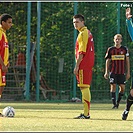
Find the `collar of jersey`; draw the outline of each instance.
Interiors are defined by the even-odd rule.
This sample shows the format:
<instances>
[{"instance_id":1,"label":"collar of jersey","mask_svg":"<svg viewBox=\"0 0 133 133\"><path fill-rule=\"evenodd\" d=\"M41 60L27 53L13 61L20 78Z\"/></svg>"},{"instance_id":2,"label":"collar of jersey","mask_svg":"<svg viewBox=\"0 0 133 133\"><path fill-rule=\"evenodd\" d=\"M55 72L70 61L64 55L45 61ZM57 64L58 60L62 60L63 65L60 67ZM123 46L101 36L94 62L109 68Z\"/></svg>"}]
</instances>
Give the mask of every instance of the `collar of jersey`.
<instances>
[{"instance_id":1,"label":"collar of jersey","mask_svg":"<svg viewBox=\"0 0 133 133\"><path fill-rule=\"evenodd\" d=\"M0 24L0 30L4 32L5 34L6 32L2 27Z\"/></svg>"},{"instance_id":2,"label":"collar of jersey","mask_svg":"<svg viewBox=\"0 0 133 133\"><path fill-rule=\"evenodd\" d=\"M87 29L87 27L85 26L83 27L78 31L80 32L84 30L85 29Z\"/></svg>"}]
</instances>

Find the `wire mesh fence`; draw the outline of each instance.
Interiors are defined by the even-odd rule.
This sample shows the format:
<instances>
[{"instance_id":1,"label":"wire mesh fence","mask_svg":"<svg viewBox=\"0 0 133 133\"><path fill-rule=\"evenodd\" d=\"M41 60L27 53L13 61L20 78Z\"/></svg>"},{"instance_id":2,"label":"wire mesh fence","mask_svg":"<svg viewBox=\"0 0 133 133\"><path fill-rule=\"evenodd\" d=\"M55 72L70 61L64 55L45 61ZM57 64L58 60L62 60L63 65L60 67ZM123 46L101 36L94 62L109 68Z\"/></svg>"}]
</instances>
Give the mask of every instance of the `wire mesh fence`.
<instances>
[{"instance_id":1,"label":"wire mesh fence","mask_svg":"<svg viewBox=\"0 0 133 133\"><path fill-rule=\"evenodd\" d=\"M74 76L73 71L75 58L74 57L74 48L75 44L74 39L74 29L72 21L72 18L74 14L74 2L41 2L41 15L40 34L41 32L40 41L40 78L39 76L40 83L40 87L38 88L40 91L40 100L65 100L69 101L73 96L74 91L73 78ZM93 76L91 88L92 100L101 100L105 101L110 100L110 93L109 82L104 79L105 59L104 60L105 53L108 47L113 45L113 39L114 35L118 33L118 29L120 26L120 32L123 36L123 40L122 44L128 47L131 55L132 47L132 43L127 31L125 20L125 11L126 7L122 6L126 3L119 3L121 9L118 9L118 2L77 2L77 13L80 13L84 15L86 20L85 24L92 33L94 37L95 47L95 65L93 69ZM7 84L4 90L3 95L3 100L25 100L25 92L24 88L26 76L26 51L27 45L26 41L27 37L27 18L28 20L27 12L28 6L27 2L0 2L0 12L1 14L5 12L5 6L6 8L6 12L12 15L13 19L13 25L11 29L7 33L10 49L10 66L9 71L7 74ZM35 48L33 59L30 75L30 100L35 100L36 92L36 71L37 65L36 63L38 59L36 55L37 53ZM37 33L37 2L31 2L31 25L30 23L31 33L30 40L33 44L36 43ZM125 93L123 99L125 100L129 92L130 86L130 79L127 83ZM81 94L78 87L76 87L76 97L81 98ZM133 59L130 55L131 67L132 69L132 61ZM128 2L126 4L132 5L132 3ZM118 18L118 13L120 13L120 18ZM120 23L118 23L118 19L120 19ZM29 52L29 57L31 54Z\"/></svg>"}]
</instances>

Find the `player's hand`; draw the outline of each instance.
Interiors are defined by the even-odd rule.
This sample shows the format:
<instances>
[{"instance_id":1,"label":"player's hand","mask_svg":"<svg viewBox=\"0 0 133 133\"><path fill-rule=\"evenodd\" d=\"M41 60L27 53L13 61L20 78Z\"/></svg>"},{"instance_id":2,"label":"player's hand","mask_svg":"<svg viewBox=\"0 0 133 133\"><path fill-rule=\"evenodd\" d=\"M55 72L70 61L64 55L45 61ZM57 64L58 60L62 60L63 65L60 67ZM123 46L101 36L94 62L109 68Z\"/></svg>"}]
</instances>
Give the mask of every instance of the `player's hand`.
<instances>
[{"instance_id":1,"label":"player's hand","mask_svg":"<svg viewBox=\"0 0 133 133\"><path fill-rule=\"evenodd\" d=\"M79 69L80 68L75 66L74 70L74 74L77 75L79 70Z\"/></svg>"},{"instance_id":2,"label":"player's hand","mask_svg":"<svg viewBox=\"0 0 133 133\"><path fill-rule=\"evenodd\" d=\"M127 8L126 11L126 18L129 19L132 17L131 13L131 9L129 8Z\"/></svg>"},{"instance_id":3,"label":"player's hand","mask_svg":"<svg viewBox=\"0 0 133 133\"><path fill-rule=\"evenodd\" d=\"M2 67L2 72L6 72L4 73L8 72L8 67L4 65Z\"/></svg>"},{"instance_id":4,"label":"player's hand","mask_svg":"<svg viewBox=\"0 0 133 133\"><path fill-rule=\"evenodd\" d=\"M106 72L104 75L105 80L106 79L108 79L108 75L109 76Z\"/></svg>"},{"instance_id":5,"label":"player's hand","mask_svg":"<svg viewBox=\"0 0 133 133\"><path fill-rule=\"evenodd\" d=\"M130 74L127 74L126 77L126 81L130 78Z\"/></svg>"},{"instance_id":6,"label":"player's hand","mask_svg":"<svg viewBox=\"0 0 133 133\"><path fill-rule=\"evenodd\" d=\"M7 66L8 68L10 65L10 63L8 63Z\"/></svg>"}]
</instances>

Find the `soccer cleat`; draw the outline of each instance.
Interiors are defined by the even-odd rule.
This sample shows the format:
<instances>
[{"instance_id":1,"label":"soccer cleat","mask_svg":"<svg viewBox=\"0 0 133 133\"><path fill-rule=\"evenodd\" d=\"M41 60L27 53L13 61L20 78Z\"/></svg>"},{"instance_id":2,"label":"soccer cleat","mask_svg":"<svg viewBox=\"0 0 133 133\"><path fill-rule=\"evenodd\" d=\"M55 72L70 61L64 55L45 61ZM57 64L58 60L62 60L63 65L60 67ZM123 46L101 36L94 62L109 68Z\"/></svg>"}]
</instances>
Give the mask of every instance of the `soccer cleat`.
<instances>
[{"instance_id":1,"label":"soccer cleat","mask_svg":"<svg viewBox=\"0 0 133 133\"><path fill-rule=\"evenodd\" d=\"M119 106L115 105L111 108L114 109L118 109L118 107Z\"/></svg>"},{"instance_id":2,"label":"soccer cleat","mask_svg":"<svg viewBox=\"0 0 133 133\"><path fill-rule=\"evenodd\" d=\"M0 113L0 117L3 117L2 113Z\"/></svg>"},{"instance_id":3,"label":"soccer cleat","mask_svg":"<svg viewBox=\"0 0 133 133\"><path fill-rule=\"evenodd\" d=\"M81 115L74 118L75 119L90 119L90 116L88 116L90 115L86 116L83 114L79 114Z\"/></svg>"},{"instance_id":4,"label":"soccer cleat","mask_svg":"<svg viewBox=\"0 0 133 133\"><path fill-rule=\"evenodd\" d=\"M117 103L116 106L117 109L119 107L119 103Z\"/></svg>"},{"instance_id":5,"label":"soccer cleat","mask_svg":"<svg viewBox=\"0 0 133 133\"><path fill-rule=\"evenodd\" d=\"M125 110L124 111L122 114L122 120L126 120L128 115L129 111Z\"/></svg>"}]
</instances>

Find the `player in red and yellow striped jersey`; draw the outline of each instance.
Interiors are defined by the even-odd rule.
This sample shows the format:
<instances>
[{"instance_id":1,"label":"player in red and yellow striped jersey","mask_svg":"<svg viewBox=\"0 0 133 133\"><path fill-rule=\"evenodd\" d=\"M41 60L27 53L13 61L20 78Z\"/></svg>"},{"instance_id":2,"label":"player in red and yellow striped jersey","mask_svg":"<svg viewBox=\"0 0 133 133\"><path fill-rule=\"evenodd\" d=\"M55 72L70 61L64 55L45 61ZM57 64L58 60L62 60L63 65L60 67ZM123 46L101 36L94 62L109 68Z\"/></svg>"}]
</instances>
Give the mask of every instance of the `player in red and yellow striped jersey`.
<instances>
[{"instance_id":1,"label":"player in red and yellow striped jersey","mask_svg":"<svg viewBox=\"0 0 133 133\"><path fill-rule=\"evenodd\" d=\"M0 17L0 98L1 98L3 90L4 90L4 86L6 85L6 77L5 77L8 70L9 64L8 57L9 59L9 48L7 39L6 34L6 30L10 29L12 25L12 17L8 14L2 14Z\"/></svg>"},{"instance_id":2,"label":"player in red and yellow striped jersey","mask_svg":"<svg viewBox=\"0 0 133 133\"><path fill-rule=\"evenodd\" d=\"M79 32L76 42L75 48L75 52L76 64L74 69L74 73L76 76L78 82L78 86L80 89L82 93L82 100L84 107L84 113L77 117L74 118L77 119L89 119L90 117L90 105L91 97L90 88L92 77L92 69L94 65L94 44L93 37L91 33L84 24L84 16L80 14L76 14L78 15L73 16L73 22L75 29L77 29Z\"/></svg>"}]
</instances>

